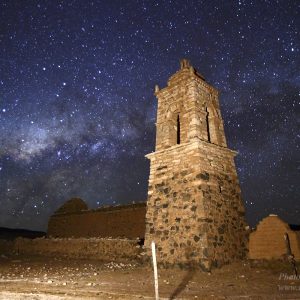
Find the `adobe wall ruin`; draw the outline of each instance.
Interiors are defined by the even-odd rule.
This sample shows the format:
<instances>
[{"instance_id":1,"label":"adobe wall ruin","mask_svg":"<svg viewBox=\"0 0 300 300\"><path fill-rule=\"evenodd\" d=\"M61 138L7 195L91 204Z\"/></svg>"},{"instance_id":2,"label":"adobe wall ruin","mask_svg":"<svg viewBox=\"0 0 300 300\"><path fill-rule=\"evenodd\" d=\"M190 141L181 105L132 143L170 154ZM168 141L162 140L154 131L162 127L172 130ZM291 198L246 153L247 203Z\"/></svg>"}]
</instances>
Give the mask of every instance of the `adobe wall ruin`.
<instances>
[{"instance_id":1,"label":"adobe wall ruin","mask_svg":"<svg viewBox=\"0 0 300 300\"><path fill-rule=\"evenodd\" d=\"M297 260L300 260L300 231L294 231L290 229L289 225L282 220L276 215L270 215L259 222L255 231L250 234L249 241L249 259L280 259L284 258L287 252L286 243L284 238L284 234L287 233L289 237L292 252Z\"/></svg>"},{"instance_id":2,"label":"adobe wall ruin","mask_svg":"<svg viewBox=\"0 0 300 300\"><path fill-rule=\"evenodd\" d=\"M72 237L76 238L85 237L124 237L133 239L138 238L144 238L145 232L145 225L146 203L141 203L96 209L97 210L86 210L87 207L82 200L74 198L67 202L50 217L48 227L47 235L53 237L61 237L59 238Z\"/></svg>"}]
</instances>

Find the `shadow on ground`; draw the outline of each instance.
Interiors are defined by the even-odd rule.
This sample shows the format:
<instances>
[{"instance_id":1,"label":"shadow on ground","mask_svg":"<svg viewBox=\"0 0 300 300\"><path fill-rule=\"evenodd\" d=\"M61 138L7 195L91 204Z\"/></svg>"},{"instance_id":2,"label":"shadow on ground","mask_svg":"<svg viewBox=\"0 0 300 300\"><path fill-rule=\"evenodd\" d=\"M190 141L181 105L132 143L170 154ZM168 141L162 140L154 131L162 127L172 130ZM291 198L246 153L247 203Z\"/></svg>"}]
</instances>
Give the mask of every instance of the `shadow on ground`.
<instances>
[{"instance_id":1,"label":"shadow on ground","mask_svg":"<svg viewBox=\"0 0 300 300\"><path fill-rule=\"evenodd\" d=\"M172 299L176 299L177 296L185 289L187 285L192 279L196 271L194 268L189 270L188 271L183 278L181 282L175 290L174 290L169 299L172 300Z\"/></svg>"}]
</instances>

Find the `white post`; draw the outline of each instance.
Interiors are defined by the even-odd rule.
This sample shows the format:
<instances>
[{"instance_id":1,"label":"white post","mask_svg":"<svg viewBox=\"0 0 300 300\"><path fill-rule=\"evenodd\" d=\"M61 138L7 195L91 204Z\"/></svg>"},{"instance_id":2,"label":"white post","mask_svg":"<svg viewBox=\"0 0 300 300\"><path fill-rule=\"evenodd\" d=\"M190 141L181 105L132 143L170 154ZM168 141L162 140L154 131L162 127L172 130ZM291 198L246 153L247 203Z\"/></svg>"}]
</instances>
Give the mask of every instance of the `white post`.
<instances>
[{"instance_id":1,"label":"white post","mask_svg":"<svg viewBox=\"0 0 300 300\"><path fill-rule=\"evenodd\" d=\"M152 250L153 266L154 270L154 274L155 290L155 299L158 300L159 300L158 285L158 278L157 265L156 256L155 243L153 240L151 244Z\"/></svg>"}]
</instances>

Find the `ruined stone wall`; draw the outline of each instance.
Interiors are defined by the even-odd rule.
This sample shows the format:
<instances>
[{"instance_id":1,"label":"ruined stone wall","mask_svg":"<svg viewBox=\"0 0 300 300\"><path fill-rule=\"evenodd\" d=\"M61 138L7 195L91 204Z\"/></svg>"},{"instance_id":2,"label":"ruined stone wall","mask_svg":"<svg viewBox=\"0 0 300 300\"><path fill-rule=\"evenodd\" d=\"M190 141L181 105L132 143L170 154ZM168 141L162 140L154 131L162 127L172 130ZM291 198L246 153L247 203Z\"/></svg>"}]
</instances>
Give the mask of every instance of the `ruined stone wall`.
<instances>
[{"instance_id":1,"label":"ruined stone wall","mask_svg":"<svg viewBox=\"0 0 300 300\"><path fill-rule=\"evenodd\" d=\"M249 259L282 259L287 252L286 243L285 244L284 234L288 233L291 245L291 249L297 260L300 260L300 237L299 232L293 231L290 229L288 224L281 220L278 216L274 215L270 215L259 222L259 223L255 231L250 234L249 241Z\"/></svg>"},{"instance_id":2,"label":"ruined stone wall","mask_svg":"<svg viewBox=\"0 0 300 300\"><path fill-rule=\"evenodd\" d=\"M55 257L82 258L95 259L106 261L121 261L131 259L138 259L142 250L140 246L138 245L137 240L117 239L104 239L94 238L86 239L82 238L76 239L55 239L41 238L33 239L17 238L16 240L10 241L0 240L0 253L10 254L15 253L23 255L37 255Z\"/></svg>"},{"instance_id":3,"label":"ruined stone wall","mask_svg":"<svg viewBox=\"0 0 300 300\"><path fill-rule=\"evenodd\" d=\"M111 207L95 210L91 210L67 213L58 213L51 216L48 225L48 236L57 237L111 237L144 238L145 232L145 225L146 203L141 203L137 204L115 207Z\"/></svg>"}]
</instances>

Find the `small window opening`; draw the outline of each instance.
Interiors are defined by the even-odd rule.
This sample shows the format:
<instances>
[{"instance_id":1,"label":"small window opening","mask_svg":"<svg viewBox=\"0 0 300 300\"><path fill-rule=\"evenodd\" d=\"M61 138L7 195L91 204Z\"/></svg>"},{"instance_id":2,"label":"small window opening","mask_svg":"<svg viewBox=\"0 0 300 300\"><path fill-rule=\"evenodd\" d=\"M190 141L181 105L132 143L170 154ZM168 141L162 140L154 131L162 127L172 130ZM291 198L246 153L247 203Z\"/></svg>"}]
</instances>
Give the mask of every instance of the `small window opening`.
<instances>
[{"instance_id":1,"label":"small window opening","mask_svg":"<svg viewBox=\"0 0 300 300\"><path fill-rule=\"evenodd\" d=\"M207 107L206 109L207 115L206 116L206 120L207 130L207 134L208 142L211 142L210 134L209 121L209 113Z\"/></svg>"},{"instance_id":2,"label":"small window opening","mask_svg":"<svg viewBox=\"0 0 300 300\"><path fill-rule=\"evenodd\" d=\"M177 144L180 144L180 118L178 114L177 119Z\"/></svg>"}]
</instances>

